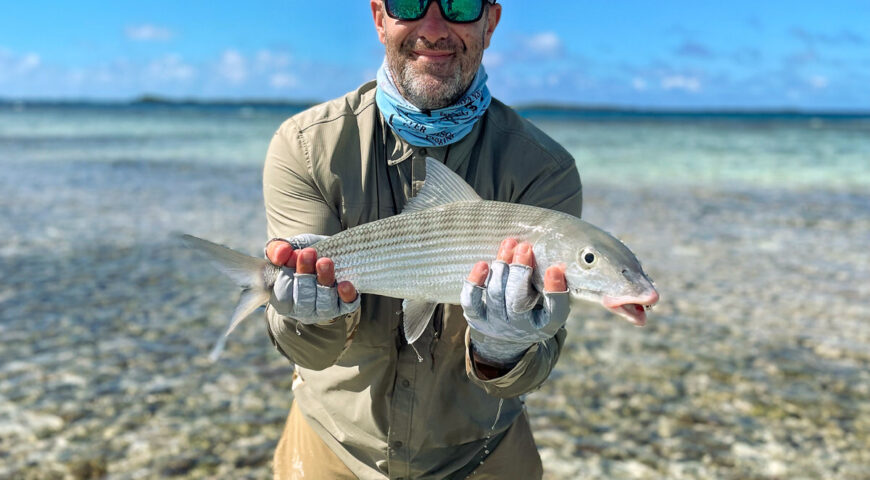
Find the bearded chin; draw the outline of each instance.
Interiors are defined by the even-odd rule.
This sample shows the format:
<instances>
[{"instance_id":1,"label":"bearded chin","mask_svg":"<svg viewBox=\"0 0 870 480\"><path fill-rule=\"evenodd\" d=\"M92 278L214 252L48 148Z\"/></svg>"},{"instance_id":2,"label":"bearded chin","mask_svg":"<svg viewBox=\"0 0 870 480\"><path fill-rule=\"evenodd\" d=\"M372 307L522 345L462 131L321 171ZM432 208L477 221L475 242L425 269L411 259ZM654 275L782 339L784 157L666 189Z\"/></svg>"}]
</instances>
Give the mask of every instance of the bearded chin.
<instances>
[{"instance_id":1,"label":"bearded chin","mask_svg":"<svg viewBox=\"0 0 870 480\"><path fill-rule=\"evenodd\" d=\"M411 103L421 110L433 110L446 107L456 102L469 86L463 84L463 72L459 68L448 78L439 77L425 72L419 72L413 66L406 63L399 68L394 80L405 98Z\"/></svg>"},{"instance_id":2,"label":"bearded chin","mask_svg":"<svg viewBox=\"0 0 870 480\"><path fill-rule=\"evenodd\" d=\"M473 79L473 75L469 78L464 78L470 66L462 64L462 60L455 66L455 70L446 74L426 71L425 66L415 66L411 60L413 56L414 41L410 41L403 44L398 48L390 48L391 43L388 38L387 45L387 58L393 80L403 97L416 107L422 110L435 110L449 106L456 102L465 92ZM425 46L447 50L458 51L464 53L467 47L463 45L458 45L437 43Z\"/></svg>"}]
</instances>

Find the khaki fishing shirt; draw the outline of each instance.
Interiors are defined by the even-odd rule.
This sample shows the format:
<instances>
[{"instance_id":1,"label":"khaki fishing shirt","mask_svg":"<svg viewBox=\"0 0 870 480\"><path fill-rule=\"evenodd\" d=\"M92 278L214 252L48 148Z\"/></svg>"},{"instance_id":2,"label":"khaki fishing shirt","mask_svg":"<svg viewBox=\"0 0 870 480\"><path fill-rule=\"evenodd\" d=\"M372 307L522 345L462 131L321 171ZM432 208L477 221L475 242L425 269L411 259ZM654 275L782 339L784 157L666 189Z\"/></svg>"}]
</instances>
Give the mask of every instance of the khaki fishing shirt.
<instances>
[{"instance_id":1,"label":"khaki fishing shirt","mask_svg":"<svg viewBox=\"0 0 870 480\"><path fill-rule=\"evenodd\" d=\"M360 310L322 325L305 326L283 317L283 331L269 331L275 347L296 366L294 398L308 423L345 464L362 479L441 479L467 475L495 446L524 409L520 396L537 388L549 375L558 358L566 334L564 328L550 340L533 345L507 374L489 381L480 378L470 357L466 323L459 306L439 306L428 329L412 348L403 340L401 299L362 294ZM581 184L574 160L562 147L501 102L493 100L487 112L464 139L447 147L415 148L396 136L384 121L375 103L375 82L370 82L345 96L311 108L286 120L275 133L266 157L263 182L269 237L290 237L303 233L330 234L400 213L405 203L420 189L425 177L425 157L437 158L466 179L484 199L534 205L581 215ZM267 313L273 320L278 314L269 306Z\"/></svg>"}]
</instances>

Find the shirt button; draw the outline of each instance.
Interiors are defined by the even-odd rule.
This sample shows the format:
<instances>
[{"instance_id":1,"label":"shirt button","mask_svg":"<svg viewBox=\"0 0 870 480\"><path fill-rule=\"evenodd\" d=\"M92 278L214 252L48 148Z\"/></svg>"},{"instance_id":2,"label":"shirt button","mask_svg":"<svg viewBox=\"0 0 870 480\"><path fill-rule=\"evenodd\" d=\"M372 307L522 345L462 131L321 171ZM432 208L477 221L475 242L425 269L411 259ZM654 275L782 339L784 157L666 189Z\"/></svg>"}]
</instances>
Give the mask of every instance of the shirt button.
<instances>
[{"instance_id":1,"label":"shirt button","mask_svg":"<svg viewBox=\"0 0 870 480\"><path fill-rule=\"evenodd\" d=\"M403 442L401 441L394 441L392 445L394 449L398 449L402 447L403 446Z\"/></svg>"},{"instance_id":2,"label":"shirt button","mask_svg":"<svg viewBox=\"0 0 870 480\"><path fill-rule=\"evenodd\" d=\"M426 148L422 148L418 150L419 155L424 156L428 153Z\"/></svg>"},{"instance_id":3,"label":"shirt button","mask_svg":"<svg viewBox=\"0 0 870 480\"><path fill-rule=\"evenodd\" d=\"M402 387L408 388L410 385L410 381L406 379L403 379L401 382Z\"/></svg>"}]
</instances>

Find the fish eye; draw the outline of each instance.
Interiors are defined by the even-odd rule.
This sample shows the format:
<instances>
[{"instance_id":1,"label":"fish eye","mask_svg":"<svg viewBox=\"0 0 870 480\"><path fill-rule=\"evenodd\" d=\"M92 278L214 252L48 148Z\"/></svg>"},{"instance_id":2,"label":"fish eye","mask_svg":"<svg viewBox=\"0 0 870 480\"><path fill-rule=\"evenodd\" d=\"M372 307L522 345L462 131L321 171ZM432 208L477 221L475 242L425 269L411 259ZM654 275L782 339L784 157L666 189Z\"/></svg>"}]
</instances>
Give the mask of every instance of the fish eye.
<instances>
[{"instance_id":1,"label":"fish eye","mask_svg":"<svg viewBox=\"0 0 870 480\"><path fill-rule=\"evenodd\" d=\"M598 256L596 251L589 246L581 251L578 257L579 262L582 267L586 268L590 268L595 265L598 259Z\"/></svg>"}]
</instances>

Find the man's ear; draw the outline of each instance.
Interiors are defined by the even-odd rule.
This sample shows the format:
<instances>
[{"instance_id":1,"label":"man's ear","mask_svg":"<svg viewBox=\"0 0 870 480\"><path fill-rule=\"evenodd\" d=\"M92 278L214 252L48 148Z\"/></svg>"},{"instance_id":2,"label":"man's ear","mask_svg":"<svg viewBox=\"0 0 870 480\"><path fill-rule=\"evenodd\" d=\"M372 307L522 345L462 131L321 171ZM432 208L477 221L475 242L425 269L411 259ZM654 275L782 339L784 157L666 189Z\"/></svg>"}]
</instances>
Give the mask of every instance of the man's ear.
<instances>
[{"instance_id":1,"label":"man's ear","mask_svg":"<svg viewBox=\"0 0 870 480\"><path fill-rule=\"evenodd\" d=\"M487 13L487 30L485 31L483 48L485 49L489 47L492 35L500 20L502 10L502 6L499 2L488 6Z\"/></svg>"},{"instance_id":2,"label":"man's ear","mask_svg":"<svg viewBox=\"0 0 870 480\"><path fill-rule=\"evenodd\" d=\"M382 44L385 44L385 29L384 20L385 14L381 0L371 0L370 3L375 27L378 34L379 40Z\"/></svg>"}]
</instances>

